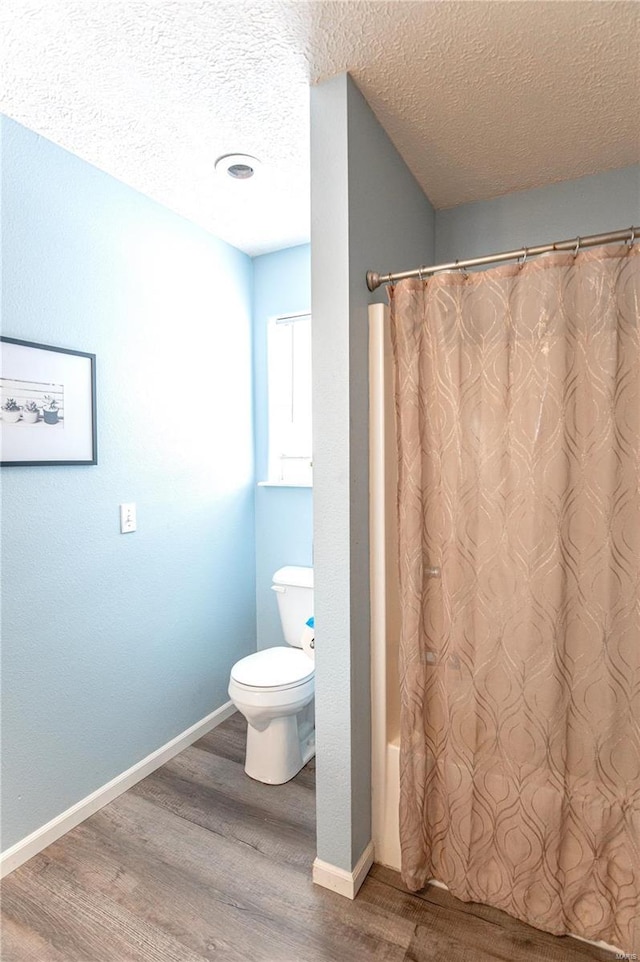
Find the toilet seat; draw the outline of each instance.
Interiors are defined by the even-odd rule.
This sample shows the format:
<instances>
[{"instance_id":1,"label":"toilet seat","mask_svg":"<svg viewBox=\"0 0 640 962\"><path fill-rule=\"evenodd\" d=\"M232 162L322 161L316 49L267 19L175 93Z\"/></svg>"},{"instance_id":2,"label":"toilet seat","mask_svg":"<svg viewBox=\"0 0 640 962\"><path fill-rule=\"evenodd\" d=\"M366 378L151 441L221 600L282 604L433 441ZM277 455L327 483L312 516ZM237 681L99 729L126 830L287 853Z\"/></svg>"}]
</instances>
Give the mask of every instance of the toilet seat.
<instances>
[{"instance_id":1,"label":"toilet seat","mask_svg":"<svg viewBox=\"0 0 640 962\"><path fill-rule=\"evenodd\" d=\"M314 697L315 681L312 677L297 685L292 685L287 688L260 688L244 686L231 679L228 688L230 698L243 714L249 709L255 722L256 714L261 715L265 713L271 717L277 717L299 710Z\"/></svg>"},{"instance_id":2,"label":"toilet seat","mask_svg":"<svg viewBox=\"0 0 640 962\"><path fill-rule=\"evenodd\" d=\"M289 690L303 685L314 677L314 663L301 649L278 646L256 652L238 661L233 667L231 673L231 680L241 689L254 692L267 691L273 692Z\"/></svg>"}]
</instances>

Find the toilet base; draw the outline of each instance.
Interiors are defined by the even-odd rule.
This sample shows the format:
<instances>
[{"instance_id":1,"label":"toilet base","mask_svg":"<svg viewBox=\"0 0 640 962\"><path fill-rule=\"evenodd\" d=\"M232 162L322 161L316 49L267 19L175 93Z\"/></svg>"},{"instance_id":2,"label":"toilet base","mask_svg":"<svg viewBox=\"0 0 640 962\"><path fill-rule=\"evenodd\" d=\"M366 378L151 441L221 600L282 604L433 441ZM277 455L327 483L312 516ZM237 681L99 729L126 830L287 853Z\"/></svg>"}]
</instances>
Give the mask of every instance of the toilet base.
<instances>
[{"instance_id":1,"label":"toilet base","mask_svg":"<svg viewBox=\"0 0 640 962\"><path fill-rule=\"evenodd\" d=\"M315 733L313 707L313 701L297 714L272 719L264 730L259 731L249 723L247 727L247 739L245 769L246 774L253 779L268 784L282 784L293 778L315 754Z\"/></svg>"}]
</instances>

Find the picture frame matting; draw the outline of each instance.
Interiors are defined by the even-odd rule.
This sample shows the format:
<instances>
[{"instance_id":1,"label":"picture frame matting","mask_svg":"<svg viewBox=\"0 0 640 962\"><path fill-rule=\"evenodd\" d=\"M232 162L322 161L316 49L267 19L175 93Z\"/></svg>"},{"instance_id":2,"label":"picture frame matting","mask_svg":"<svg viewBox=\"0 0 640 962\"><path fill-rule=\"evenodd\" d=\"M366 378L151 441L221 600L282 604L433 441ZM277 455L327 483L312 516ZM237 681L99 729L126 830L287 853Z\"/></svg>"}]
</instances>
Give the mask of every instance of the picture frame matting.
<instances>
[{"instance_id":1,"label":"picture frame matting","mask_svg":"<svg viewBox=\"0 0 640 962\"><path fill-rule=\"evenodd\" d=\"M84 352L8 337L0 336L0 466L97 465L96 382L96 355Z\"/></svg>"}]
</instances>

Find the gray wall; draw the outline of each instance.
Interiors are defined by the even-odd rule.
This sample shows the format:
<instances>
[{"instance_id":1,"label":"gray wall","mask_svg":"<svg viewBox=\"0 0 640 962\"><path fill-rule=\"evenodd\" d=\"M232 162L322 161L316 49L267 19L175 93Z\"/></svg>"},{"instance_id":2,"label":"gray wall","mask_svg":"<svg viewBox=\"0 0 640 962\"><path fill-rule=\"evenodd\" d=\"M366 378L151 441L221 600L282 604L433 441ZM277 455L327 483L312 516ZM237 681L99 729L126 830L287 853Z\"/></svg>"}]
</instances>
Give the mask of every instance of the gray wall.
<instances>
[{"instance_id":1,"label":"gray wall","mask_svg":"<svg viewBox=\"0 0 640 962\"><path fill-rule=\"evenodd\" d=\"M2 334L97 354L98 466L18 467L2 468L2 622L3 848L12 845L226 702L230 667L256 645L251 350L251 259L18 124L2 118ZM118 503L137 501L138 532L120 535Z\"/></svg>"},{"instance_id":2,"label":"gray wall","mask_svg":"<svg viewBox=\"0 0 640 962\"><path fill-rule=\"evenodd\" d=\"M640 166L633 166L539 188L510 194L490 200L467 204L436 212L436 262L440 263L528 246L540 245L579 236L616 230L640 224Z\"/></svg>"},{"instance_id":3,"label":"gray wall","mask_svg":"<svg viewBox=\"0 0 640 962\"><path fill-rule=\"evenodd\" d=\"M367 269L384 271L434 259L434 214L431 206L350 77L342 75L311 89L312 270L314 435L314 542L316 642L317 810L317 857L350 872L371 838L368 485L368 304L386 298L384 290L369 294L364 278Z\"/></svg>"}]
</instances>

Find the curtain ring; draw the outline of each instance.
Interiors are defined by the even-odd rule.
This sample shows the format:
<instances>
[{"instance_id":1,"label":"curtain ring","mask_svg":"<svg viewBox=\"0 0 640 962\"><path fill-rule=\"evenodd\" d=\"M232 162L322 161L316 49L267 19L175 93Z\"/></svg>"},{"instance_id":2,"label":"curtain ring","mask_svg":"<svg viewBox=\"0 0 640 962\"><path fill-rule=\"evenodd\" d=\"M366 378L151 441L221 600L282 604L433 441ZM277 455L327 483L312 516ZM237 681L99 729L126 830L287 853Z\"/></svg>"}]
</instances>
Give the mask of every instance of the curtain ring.
<instances>
[{"instance_id":1,"label":"curtain ring","mask_svg":"<svg viewBox=\"0 0 640 962\"><path fill-rule=\"evenodd\" d=\"M460 272L462 277L465 279L469 278L468 277L468 273L464 267L460 266L459 265L459 259L456 259L455 263L455 267L454 269Z\"/></svg>"},{"instance_id":2,"label":"curtain ring","mask_svg":"<svg viewBox=\"0 0 640 962\"><path fill-rule=\"evenodd\" d=\"M578 255L580 247L581 241L581 240L580 236L578 236L576 241L576 245L575 249L573 253L574 258Z\"/></svg>"},{"instance_id":3,"label":"curtain ring","mask_svg":"<svg viewBox=\"0 0 640 962\"><path fill-rule=\"evenodd\" d=\"M524 267L526 263L528 256L528 249L526 246L522 248L524 252L524 256L520 264L520 268Z\"/></svg>"},{"instance_id":4,"label":"curtain ring","mask_svg":"<svg viewBox=\"0 0 640 962\"><path fill-rule=\"evenodd\" d=\"M630 248L632 247L635 241L635 227L630 227L631 235L627 242L627 246Z\"/></svg>"},{"instance_id":5,"label":"curtain ring","mask_svg":"<svg viewBox=\"0 0 640 962\"><path fill-rule=\"evenodd\" d=\"M424 268L425 267L421 266L418 269L418 274L419 280L423 283L424 283L424 279L423 274Z\"/></svg>"}]
</instances>

